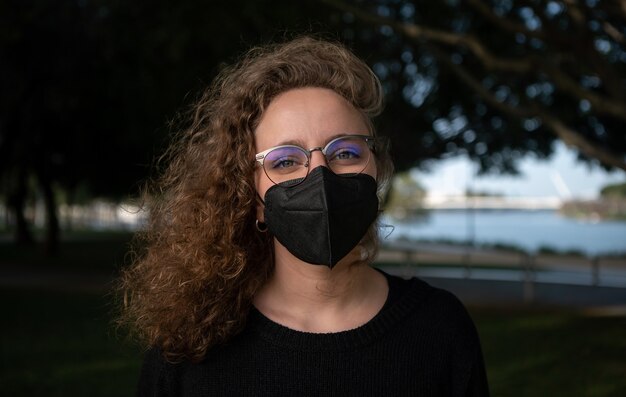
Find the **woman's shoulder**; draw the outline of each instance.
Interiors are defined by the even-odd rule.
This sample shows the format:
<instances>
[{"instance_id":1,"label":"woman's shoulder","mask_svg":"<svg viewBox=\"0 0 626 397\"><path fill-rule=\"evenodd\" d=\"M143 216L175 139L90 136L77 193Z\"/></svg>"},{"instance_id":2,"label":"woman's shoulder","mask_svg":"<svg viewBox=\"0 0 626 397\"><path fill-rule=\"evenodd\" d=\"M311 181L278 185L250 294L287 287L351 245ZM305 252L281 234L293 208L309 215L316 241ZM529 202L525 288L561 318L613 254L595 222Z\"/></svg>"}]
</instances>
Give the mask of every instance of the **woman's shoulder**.
<instances>
[{"instance_id":1,"label":"woman's shoulder","mask_svg":"<svg viewBox=\"0 0 626 397\"><path fill-rule=\"evenodd\" d=\"M389 301L395 301L400 300L400 298L424 301L425 300L431 304L449 306L463 306L460 300L454 294L449 291L433 286L424 280L417 277L404 278L378 269L387 279L389 287Z\"/></svg>"},{"instance_id":2,"label":"woman's shoulder","mask_svg":"<svg viewBox=\"0 0 626 397\"><path fill-rule=\"evenodd\" d=\"M196 376L188 377L187 374L197 375L201 367L196 363L184 358L174 361L166 357L162 349L157 346L151 346L144 354L138 382L136 396L143 397L160 397L179 396L182 385L189 386L194 385L202 379Z\"/></svg>"},{"instance_id":3,"label":"woman's shoulder","mask_svg":"<svg viewBox=\"0 0 626 397\"><path fill-rule=\"evenodd\" d=\"M169 391L172 390L169 373L171 372L171 365L165 359L160 349L156 347L152 347L145 352L139 378L137 396L165 396L170 395Z\"/></svg>"},{"instance_id":4,"label":"woman's shoulder","mask_svg":"<svg viewBox=\"0 0 626 397\"><path fill-rule=\"evenodd\" d=\"M444 289L438 288L417 277L404 278L382 271L387 278L389 286L389 296L386 309L392 311L401 312L411 321L422 327L430 326L436 329L452 329L463 333L468 330L474 334L474 324L466 308L456 295Z\"/></svg>"}]
</instances>

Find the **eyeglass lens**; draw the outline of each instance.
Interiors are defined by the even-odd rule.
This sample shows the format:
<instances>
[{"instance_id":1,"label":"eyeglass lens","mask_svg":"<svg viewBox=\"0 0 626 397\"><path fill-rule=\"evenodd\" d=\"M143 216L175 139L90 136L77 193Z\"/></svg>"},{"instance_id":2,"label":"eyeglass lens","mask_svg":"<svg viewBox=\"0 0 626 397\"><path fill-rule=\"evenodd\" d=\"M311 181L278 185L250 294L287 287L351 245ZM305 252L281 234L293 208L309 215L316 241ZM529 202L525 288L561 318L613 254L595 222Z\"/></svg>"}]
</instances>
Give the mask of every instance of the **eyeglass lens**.
<instances>
[{"instance_id":1,"label":"eyeglass lens","mask_svg":"<svg viewBox=\"0 0 626 397\"><path fill-rule=\"evenodd\" d=\"M343 137L330 142L323 150L326 158L327 164L332 171L337 174L350 174L362 172L368 164L370 157L370 150L366 140L360 137ZM277 184L296 179L303 179L307 176L309 169L309 152L298 146L283 146L275 149L266 154L263 164L265 172L270 180Z\"/></svg>"}]
</instances>

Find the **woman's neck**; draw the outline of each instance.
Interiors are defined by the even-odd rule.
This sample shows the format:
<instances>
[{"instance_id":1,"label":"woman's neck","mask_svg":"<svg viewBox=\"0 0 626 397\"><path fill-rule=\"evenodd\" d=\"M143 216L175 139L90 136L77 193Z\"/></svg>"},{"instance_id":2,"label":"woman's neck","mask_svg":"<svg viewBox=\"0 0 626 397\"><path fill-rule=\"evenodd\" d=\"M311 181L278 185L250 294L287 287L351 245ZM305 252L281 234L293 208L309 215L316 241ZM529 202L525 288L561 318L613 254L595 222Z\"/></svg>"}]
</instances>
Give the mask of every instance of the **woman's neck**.
<instances>
[{"instance_id":1,"label":"woman's neck","mask_svg":"<svg viewBox=\"0 0 626 397\"><path fill-rule=\"evenodd\" d=\"M387 282L384 276L364 263L360 263L360 251L358 247L331 269L325 266L308 264L299 260L278 244L275 251L275 270L271 278L255 297L254 304L259 311L272 320L289 328L301 331L319 333L337 332L355 328L364 324L373 318L380 310L386 301L388 290Z\"/></svg>"}]
</instances>

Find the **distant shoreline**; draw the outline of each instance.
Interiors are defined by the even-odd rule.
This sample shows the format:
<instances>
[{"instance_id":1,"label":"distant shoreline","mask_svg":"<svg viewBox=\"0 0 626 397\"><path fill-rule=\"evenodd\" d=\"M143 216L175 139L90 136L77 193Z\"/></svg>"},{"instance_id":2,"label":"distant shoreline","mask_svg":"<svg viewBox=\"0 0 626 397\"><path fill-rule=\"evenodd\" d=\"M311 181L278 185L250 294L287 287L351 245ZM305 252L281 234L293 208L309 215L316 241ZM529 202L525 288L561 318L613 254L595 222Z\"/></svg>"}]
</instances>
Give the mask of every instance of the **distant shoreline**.
<instances>
[{"instance_id":1,"label":"distant shoreline","mask_svg":"<svg viewBox=\"0 0 626 397\"><path fill-rule=\"evenodd\" d=\"M411 241L435 241L476 246L506 247L511 249L534 253L541 251L555 253L574 253L587 256L608 255L623 255L626 251L626 222L619 220L588 219L567 217L557 210L539 209L532 210L514 209L448 209L430 209L422 214L400 218L386 215L382 218L382 225L389 225L380 232L389 241L404 239Z\"/></svg>"}]
</instances>

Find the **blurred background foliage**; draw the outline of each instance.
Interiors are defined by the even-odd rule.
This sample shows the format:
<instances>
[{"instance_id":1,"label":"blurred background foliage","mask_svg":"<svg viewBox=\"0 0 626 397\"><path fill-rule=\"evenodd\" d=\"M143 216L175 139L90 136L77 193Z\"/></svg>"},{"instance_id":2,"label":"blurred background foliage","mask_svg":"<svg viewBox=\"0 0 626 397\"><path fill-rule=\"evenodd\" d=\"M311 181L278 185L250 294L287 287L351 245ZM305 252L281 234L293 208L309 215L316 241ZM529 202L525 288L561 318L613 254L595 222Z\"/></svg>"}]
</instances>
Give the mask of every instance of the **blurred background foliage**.
<instances>
[{"instance_id":1,"label":"blurred background foliage","mask_svg":"<svg viewBox=\"0 0 626 397\"><path fill-rule=\"evenodd\" d=\"M581 160L610 169L626 169L626 5L623 0L492 0L343 0L299 0L164 1L136 2L117 0L0 0L0 200L9 210L11 238L27 247L0 246L0 256L6 263L24 265L24 271L47 269L50 274L19 281L27 286L0 289L0 306L7 324L0 335L1 359L0 383L8 395L130 395L135 384L142 355L135 345L121 344L111 325L116 313L110 296L102 296L123 261L131 234L63 230L67 241L59 248L59 206L91 202L98 197L119 202L137 195L142 181L153 175L154 158L163 151L182 114L222 67L251 46L303 34L322 34L350 45L379 75L386 91L386 110L376 122L379 131L390 137L398 174L389 198L392 208L417 210L426 191L406 172L415 167L427 168L431 161L467 153L483 172L517 173L517 162L529 153L540 159L550 157L557 139L576 149ZM493 396L565 395L624 396L624 316L531 308L471 309L481 334ZM26 212L37 203L44 203L46 226L41 237ZM61 250L59 257L43 258L27 244L43 238L49 253ZM624 185L606 188L602 196L623 204ZM56 282L56 291L40 287L44 276ZM584 203L572 203L571 212L587 211ZM72 276L81 271L86 279ZM469 197L483 194L467 191Z\"/></svg>"},{"instance_id":2,"label":"blurred background foliage","mask_svg":"<svg viewBox=\"0 0 626 397\"><path fill-rule=\"evenodd\" d=\"M429 165L427 161L465 153L479 164L481 172L515 173L517 161L530 152L539 158L549 157L558 138L577 150L581 159L612 169L626 169L626 43L626 7L621 1L490 1L468 0L425 1L379 0L227 1L199 2L190 0L141 3L113 0L0 1L0 195L12 215L17 243L33 241L24 210L36 192L45 205L47 248L54 253L59 238L58 201L70 204L101 196L117 200L136 195L141 181L150 175L154 157L164 149L177 114L188 107L224 64L232 63L238 54L253 45L283 39L297 34L325 32L326 36L345 42L367 61L382 80L386 94L386 112L376 121L380 131L391 138L393 154L398 171Z\"/></svg>"}]
</instances>

